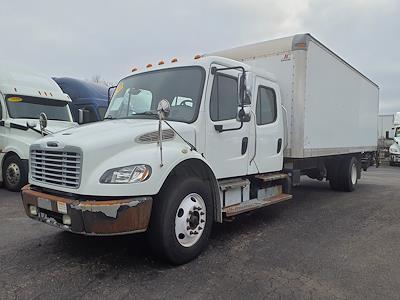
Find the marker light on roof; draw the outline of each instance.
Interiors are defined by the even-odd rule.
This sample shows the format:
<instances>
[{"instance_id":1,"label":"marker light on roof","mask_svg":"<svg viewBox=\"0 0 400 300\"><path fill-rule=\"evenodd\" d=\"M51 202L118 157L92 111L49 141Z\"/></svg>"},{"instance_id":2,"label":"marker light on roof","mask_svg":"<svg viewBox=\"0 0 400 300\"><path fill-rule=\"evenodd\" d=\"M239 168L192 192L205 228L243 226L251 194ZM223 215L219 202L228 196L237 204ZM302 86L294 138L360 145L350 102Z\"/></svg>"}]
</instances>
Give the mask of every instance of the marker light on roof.
<instances>
[{"instance_id":1,"label":"marker light on roof","mask_svg":"<svg viewBox=\"0 0 400 300\"><path fill-rule=\"evenodd\" d=\"M173 58L171 61L171 63L174 63L178 61L178 59L177 58Z\"/></svg>"},{"instance_id":2,"label":"marker light on roof","mask_svg":"<svg viewBox=\"0 0 400 300\"><path fill-rule=\"evenodd\" d=\"M158 61L158 65L164 65L166 63L164 61L160 61L159 63Z\"/></svg>"},{"instance_id":3,"label":"marker light on roof","mask_svg":"<svg viewBox=\"0 0 400 300\"><path fill-rule=\"evenodd\" d=\"M132 69L132 72L134 72L138 70L139 69L135 67L135 68Z\"/></svg>"},{"instance_id":4,"label":"marker light on roof","mask_svg":"<svg viewBox=\"0 0 400 300\"><path fill-rule=\"evenodd\" d=\"M194 59L200 59L202 56L198 54L199 55L195 55Z\"/></svg>"},{"instance_id":5,"label":"marker light on roof","mask_svg":"<svg viewBox=\"0 0 400 300\"><path fill-rule=\"evenodd\" d=\"M151 68L152 66L152 64L148 64L147 63L146 68Z\"/></svg>"}]
</instances>

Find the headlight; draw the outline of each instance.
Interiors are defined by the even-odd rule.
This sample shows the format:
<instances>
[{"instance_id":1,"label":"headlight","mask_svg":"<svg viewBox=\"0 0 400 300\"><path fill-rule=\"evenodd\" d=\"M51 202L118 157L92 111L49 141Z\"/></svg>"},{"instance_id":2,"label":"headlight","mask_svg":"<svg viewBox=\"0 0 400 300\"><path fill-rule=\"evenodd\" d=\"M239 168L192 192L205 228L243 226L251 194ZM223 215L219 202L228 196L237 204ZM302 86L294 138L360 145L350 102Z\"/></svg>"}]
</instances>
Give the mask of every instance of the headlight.
<instances>
[{"instance_id":1,"label":"headlight","mask_svg":"<svg viewBox=\"0 0 400 300\"><path fill-rule=\"evenodd\" d=\"M113 184L120 184L135 183L142 182L146 180L150 177L151 173L151 167L147 165L141 164L143 165L135 165L117 168L111 169L107 171L102 175L100 179L100 183Z\"/></svg>"}]
</instances>

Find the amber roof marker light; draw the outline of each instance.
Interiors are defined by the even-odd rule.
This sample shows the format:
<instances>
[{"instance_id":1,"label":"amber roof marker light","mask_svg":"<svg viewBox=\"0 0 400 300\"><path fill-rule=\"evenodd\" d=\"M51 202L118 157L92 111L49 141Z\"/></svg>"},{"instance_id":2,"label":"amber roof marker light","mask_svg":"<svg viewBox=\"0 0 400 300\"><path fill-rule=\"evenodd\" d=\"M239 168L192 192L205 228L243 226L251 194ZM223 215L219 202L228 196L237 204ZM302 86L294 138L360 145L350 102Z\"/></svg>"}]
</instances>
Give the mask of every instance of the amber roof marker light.
<instances>
[{"instance_id":1,"label":"amber roof marker light","mask_svg":"<svg viewBox=\"0 0 400 300\"><path fill-rule=\"evenodd\" d=\"M152 64L148 64L147 63L146 68L150 68L154 66Z\"/></svg>"},{"instance_id":2,"label":"amber roof marker light","mask_svg":"<svg viewBox=\"0 0 400 300\"><path fill-rule=\"evenodd\" d=\"M165 62L161 60L161 61L158 62L158 65L164 65L165 63Z\"/></svg>"},{"instance_id":3,"label":"amber roof marker light","mask_svg":"<svg viewBox=\"0 0 400 300\"><path fill-rule=\"evenodd\" d=\"M135 67L130 71L135 72L139 69Z\"/></svg>"},{"instance_id":4,"label":"amber roof marker light","mask_svg":"<svg viewBox=\"0 0 400 300\"><path fill-rule=\"evenodd\" d=\"M202 55L198 54L194 56L195 61L196 60L202 58Z\"/></svg>"},{"instance_id":5,"label":"amber roof marker light","mask_svg":"<svg viewBox=\"0 0 400 300\"><path fill-rule=\"evenodd\" d=\"M174 63L178 61L178 59L177 58L173 58L171 61L171 63Z\"/></svg>"}]
</instances>

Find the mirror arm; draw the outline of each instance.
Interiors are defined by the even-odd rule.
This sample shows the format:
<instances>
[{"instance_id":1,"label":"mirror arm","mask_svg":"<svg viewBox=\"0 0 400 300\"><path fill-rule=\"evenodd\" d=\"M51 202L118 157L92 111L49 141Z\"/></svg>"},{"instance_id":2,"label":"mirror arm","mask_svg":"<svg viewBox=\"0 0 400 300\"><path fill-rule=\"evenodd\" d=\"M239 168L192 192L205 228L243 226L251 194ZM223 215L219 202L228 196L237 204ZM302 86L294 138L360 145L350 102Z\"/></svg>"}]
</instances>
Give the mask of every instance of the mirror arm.
<instances>
[{"instance_id":1,"label":"mirror arm","mask_svg":"<svg viewBox=\"0 0 400 300\"><path fill-rule=\"evenodd\" d=\"M114 89L118 86L112 86L108 88L108 103L110 103L111 97L114 95L110 95L111 88L112 89Z\"/></svg>"},{"instance_id":2,"label":"mirror arm","mask_svg":"<svg viewBox=\"0 0 400 300\"><path fill-rule=\"evenodd\" d=\"M215 130L219 132L220 133L227 131L231 131L238 130L242 129L243 125L243 123L245 122L241 121L240 126L236 128L223 129L223 125L214 125Z\"/></svg>"}]
</instances>

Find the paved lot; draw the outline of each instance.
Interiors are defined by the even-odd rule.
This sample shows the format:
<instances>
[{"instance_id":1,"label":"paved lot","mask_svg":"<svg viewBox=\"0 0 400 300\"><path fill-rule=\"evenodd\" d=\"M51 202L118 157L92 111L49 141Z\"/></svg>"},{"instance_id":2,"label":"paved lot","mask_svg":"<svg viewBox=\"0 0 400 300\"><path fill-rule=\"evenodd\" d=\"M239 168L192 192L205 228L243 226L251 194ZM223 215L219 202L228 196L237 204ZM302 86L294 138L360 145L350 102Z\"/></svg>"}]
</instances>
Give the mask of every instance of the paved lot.
<instances>
[{"instance_id":1,"label":"paved lot","mask_svg":"<svg viewBox=\"0 0 400 300\"><path fill-rule=\"evenodd\" d=\"M19 298L25 299L42 298L68 299L75 298L185 298L195 299L208 298L238 298L355 299L399 299L400 292L400 168L383 167L378 169L372 168L365 174L357 191L349 194L331 191L326 182L304 180L304 184L294 190L296 199L240 217L233 222L215 225L209 249L196 260L184 266L172 267L154 260L148 253L143 236L96 238L73 235L30 220L24 214L18 194L10 193L0 188L0 299Z\"/></svg>"}]
</instances>

